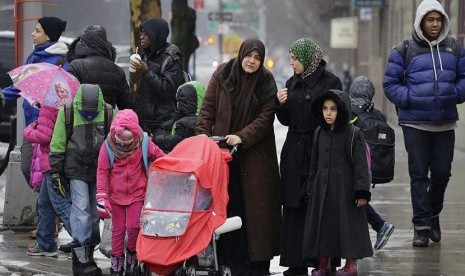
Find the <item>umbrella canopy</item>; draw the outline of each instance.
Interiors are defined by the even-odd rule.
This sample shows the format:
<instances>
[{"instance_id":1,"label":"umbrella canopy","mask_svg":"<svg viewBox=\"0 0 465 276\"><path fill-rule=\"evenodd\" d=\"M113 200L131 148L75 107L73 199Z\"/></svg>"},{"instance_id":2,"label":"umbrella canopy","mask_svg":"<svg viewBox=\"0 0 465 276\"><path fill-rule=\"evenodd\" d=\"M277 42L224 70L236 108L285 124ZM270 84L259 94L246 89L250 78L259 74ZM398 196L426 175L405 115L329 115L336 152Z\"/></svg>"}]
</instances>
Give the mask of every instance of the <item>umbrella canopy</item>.
<instances>
[{"instance_id":1,"label":"umbrella canopy","mask_svg":"<svg viewBox=\"0 0 465 276\"><path fill-rule=\"evenodd\" d=\"M75 77L59 66L48 63L36 63L34 64L27 64L14 69L8 72L13 82L13 85L21 91L19 95L26 99L31 105L38 104L56 108L60 108L64 106L66 102L72 102L79 86L79 82Z\"/></svg>"}]
</instances>

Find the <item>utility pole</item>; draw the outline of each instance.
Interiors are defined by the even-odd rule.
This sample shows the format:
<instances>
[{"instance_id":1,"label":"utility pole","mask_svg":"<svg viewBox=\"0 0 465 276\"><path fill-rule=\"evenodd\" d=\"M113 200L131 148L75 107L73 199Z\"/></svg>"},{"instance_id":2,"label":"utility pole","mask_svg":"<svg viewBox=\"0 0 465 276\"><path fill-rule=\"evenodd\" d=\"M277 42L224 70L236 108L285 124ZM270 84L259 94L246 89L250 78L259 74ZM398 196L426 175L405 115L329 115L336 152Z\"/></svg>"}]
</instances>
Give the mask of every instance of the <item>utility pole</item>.
<instances>
[{"instance_id":1,"label":"utility pole","mask_svg":"<svg viewBox=\"0 0 465 276\"><path fill-rule=\"evenodd\" d=\"M223 63L223 39L222 26L224 21L223 20L223 4L222 0L219 0L219 15L220 13L219 20L219 25L221 29L218 33L218 37L219 53L219 64Z\"/></svg>"}]
</instances>

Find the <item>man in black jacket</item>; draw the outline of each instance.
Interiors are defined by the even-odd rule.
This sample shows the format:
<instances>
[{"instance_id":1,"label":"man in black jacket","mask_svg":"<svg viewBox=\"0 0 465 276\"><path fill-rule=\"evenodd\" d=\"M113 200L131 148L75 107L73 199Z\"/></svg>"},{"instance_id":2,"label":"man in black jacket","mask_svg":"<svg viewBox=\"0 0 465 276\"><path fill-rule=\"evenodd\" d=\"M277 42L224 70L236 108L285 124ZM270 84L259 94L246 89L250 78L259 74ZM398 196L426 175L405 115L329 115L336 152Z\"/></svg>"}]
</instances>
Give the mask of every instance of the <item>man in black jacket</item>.
<instances>
[{"instance_id":1,"label":"man in black jacket","mask_svg":"<svg viewBox=\"0 0 465 276\"><path fill-rule=\"evenodd\" d=\"M82 34L77 39L73 41L68 52L67 57L69 63L68 71L78 79L80 83L96 84L102 89L105 102L115 107L117 106L119 110L133 108L133 102L123 69L114 63L116 56L116 50L108 40L105 28L98 25L89 25L84 30Z\"/></svg>"},{"instance_id":2,"label":"man in black jacket","mask_svg":"<svg viewBox=\"0 0 465 276\"><path fill-rule=\"evenodd\" d=\"M167 42L169 31L168 23L163 19L159 18L153 18L147 20L142 23L140 37L140 46L144 49L141 55L142 59L130 62L130 67L136 70L136 74L140 74L140 82L135 101L135 109L140 121L142 129L153 136L167 134L171 133L173 119L176 117L176 92L178 87L185 82L181 65L181 54L177 46L171 43Z\"/></svg>"}]
</instances>

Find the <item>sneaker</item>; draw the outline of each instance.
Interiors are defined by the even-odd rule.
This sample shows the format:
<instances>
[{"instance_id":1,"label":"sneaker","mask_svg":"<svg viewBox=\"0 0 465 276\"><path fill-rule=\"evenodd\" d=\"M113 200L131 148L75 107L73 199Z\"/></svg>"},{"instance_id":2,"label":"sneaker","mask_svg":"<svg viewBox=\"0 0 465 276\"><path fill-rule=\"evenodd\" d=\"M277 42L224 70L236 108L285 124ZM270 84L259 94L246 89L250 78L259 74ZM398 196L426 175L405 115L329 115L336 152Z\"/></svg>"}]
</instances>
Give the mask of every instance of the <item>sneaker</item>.
<instances>
[{"instance_id":1,"label":"sneaker","mask_svg":"<svg viewBox=\"0 0 465 276\"><path fill-rule=\"evenodd\" d=\"M56 251L50 252L44 251L41 249L40 248L38 244L37 243L33 245L28 247L27 250L27 254L33 256L40 256L53 257L58 255L58 251L54 250Z\"/></svg>"},{"instance_id":2,"label":"sneaker","mask_svg":"<svg viewBox=\"0 0 465 276\"><path fill-rule=\"evenodd\" d=\"M430 239L434 242L439 242L441 239L441 230L439 221L439 217L437 216L433 218L432 219L431 235Z\"/></svg>"},{"instance_id":3,"label":"sneaker","mask_svg":"<svg viewBox=\"0 0 465 276\"><path fill-rule=\"evenodd\" d=\"M426 229L427 230L417 230L415 226L414 229L414 237L412 242L412 246L415 247L428 247L429 245L430 234L430 230Z\"/></svg>"},{"instance_id":4,"label":"sneaker","mask_svg":"<svg viewBox=\"0 0 465 276\"><path fill-rule=\"evenodd\" d=\"M390 236L394 230L394 225L389 223L385 222L383 226L379 232L377 233L377 237L376 242L374 246L374 249L377 250L381 249L388 241L390 237Z\"/></svg>"}]
</instances>

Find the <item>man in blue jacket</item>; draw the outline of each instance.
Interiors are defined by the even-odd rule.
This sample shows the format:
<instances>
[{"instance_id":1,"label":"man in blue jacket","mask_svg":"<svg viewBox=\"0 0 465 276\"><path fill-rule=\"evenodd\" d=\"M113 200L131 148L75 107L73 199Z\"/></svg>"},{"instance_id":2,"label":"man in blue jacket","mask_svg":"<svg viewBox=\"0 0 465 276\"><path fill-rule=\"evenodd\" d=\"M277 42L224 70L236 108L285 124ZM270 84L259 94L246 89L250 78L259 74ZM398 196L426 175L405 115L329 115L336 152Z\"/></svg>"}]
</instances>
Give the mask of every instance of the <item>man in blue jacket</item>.
<instances>
[{"instance_id":1,"label":"man in blue jacket","mask_svg":"<svg viewBox=\"0 0 465 276\"><path fill-rule=\"evenodd\" d=\"M398 120L403 132L408 159L413 212L414 236L412 244L415 247L427 247L430 239L434 242L439 242L441 238L439 216L443 206L445 190L451 175L451 165L453 158L456 122L458 118L456 105L465 102L465 51L456 40L448 36L450 25L449 18L440 3L435 0L424 0L418 7L415 20L413 33L411 38L398 44L391 52L389 56L383 84L387 98L395 105L398 113Z\"/></svg>"},{"instance_id":2,"label":"man in blue jacket","mask_svg":"<svg viewBox=\"0 0 465 276\"><path fill-rule=\"evenodd\" d=\"M69 64L66 61L66 55L68 51L68 48L65 43L57 41L66 27L66 21L56 17L41 17L38 21L32 34L32 39L34 44L34 48L32 52L27 58L25 64L39 63L44 62L62 66L65 70ZM21 169L27 181L30 182L30 173L32 153L33 148L31 143L25 141L21 148L22 160ZM30 105L28 101L23 101L22 107L23 107L25 119L25 126L27 126L38 118L39 111L37 107ZM19 96L20 90L12 85L3 89L4 96L6 101L15 101Z\"/></svg>"}]
</instances>

